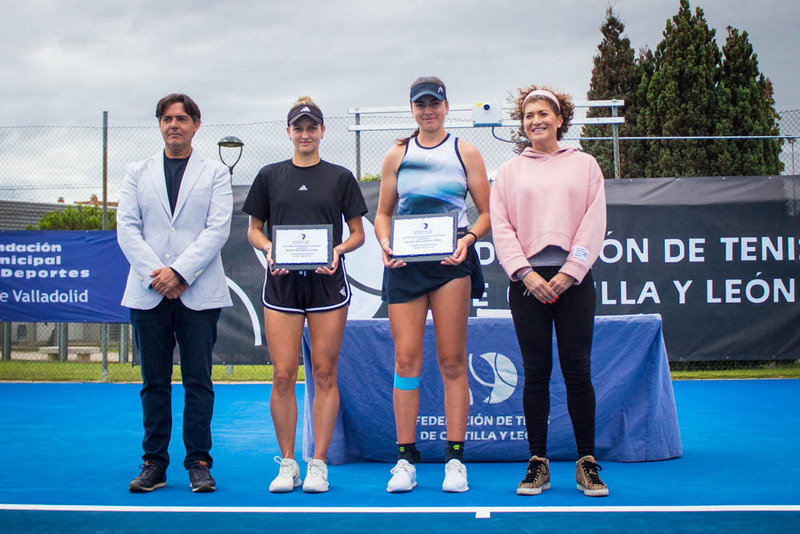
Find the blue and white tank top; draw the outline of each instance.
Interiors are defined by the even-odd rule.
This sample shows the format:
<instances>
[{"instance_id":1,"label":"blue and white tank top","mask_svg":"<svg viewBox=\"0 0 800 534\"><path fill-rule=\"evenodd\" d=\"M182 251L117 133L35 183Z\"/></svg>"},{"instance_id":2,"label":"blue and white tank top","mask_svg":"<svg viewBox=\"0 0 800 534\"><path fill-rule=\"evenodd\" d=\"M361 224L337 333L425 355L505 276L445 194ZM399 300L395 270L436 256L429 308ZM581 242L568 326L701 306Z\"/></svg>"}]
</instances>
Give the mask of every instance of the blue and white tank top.
<instances>
[{"instance_id":1,"label":"blue and white tank top","mask_svg":"<svg viewBox=\"0 0 800 534\"><path fill-rule=\"evenodd\" d=\"M457 147L457 138L447 134L444 140L435 147L427 148L419 145L417 137L410 139L407 145L405 154L398 168L397 177L398 206L397 215L416 215L446 213L456 213L459 228L468 226L467 212L465 199L468 190L465 167Z\"/></svg>"}]
</instances>

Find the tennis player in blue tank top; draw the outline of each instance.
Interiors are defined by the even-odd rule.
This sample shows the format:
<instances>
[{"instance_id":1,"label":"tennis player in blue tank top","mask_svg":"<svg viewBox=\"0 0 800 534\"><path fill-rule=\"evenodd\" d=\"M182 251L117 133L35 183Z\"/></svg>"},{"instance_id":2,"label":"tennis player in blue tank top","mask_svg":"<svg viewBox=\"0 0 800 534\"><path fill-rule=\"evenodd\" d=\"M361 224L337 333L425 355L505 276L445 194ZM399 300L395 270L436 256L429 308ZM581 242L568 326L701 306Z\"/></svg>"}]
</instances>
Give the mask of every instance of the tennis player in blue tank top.
<instances>
[{"instance_id":1,"label":"tennis player in blue tank top","mask_svg":"<svg viewBox=\"0 0 800 534\"><path fill-rule=\"evenodd\" d=\"M425 322L430 308L434 322L438 362L444 385L447 439L445 477L442 487L445 492L463 492L468 490L467 473L463 461L464 441L469 410L466 335L470 296L480 297L483 291L483 281L474 243L490 231L489 206L489 186L482 157L476 147L449 135L443 126L449 107L443 82L434 76L416 79L410 89L411 110L419 129L409 138L401 141L389 151L383 163L379 204L374 227L383 252L384 270L383 298L388 304L388 312L395 349L395 376L393 396L398 448L398 460L387 487L388 492L410 491L416 484L415 462L420 459L416 446L416 421L419 409L419 378L422 369ZM460 231L454 254L440 261L406 263L393 257L391 246L391 221L393 215L425 215L440 213L455 213ZM465 202L467 192L471 197L480 216L470 229Z\"/></svg>"}]
</instances>

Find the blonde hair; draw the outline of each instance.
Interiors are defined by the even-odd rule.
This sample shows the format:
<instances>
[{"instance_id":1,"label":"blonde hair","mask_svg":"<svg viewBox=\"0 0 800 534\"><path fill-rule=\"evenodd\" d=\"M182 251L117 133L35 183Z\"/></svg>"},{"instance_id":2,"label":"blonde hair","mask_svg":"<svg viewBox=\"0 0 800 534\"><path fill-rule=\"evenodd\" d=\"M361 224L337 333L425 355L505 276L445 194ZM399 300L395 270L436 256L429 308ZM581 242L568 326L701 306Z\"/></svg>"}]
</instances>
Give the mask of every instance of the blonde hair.
<instances>
[{"instance_id":1,"label":"blonde hair","mask_svg":"<svg viewBox=\"0 0 800 534\"><path fill-rule=\"evenodd\" d=\"M300 105L312 105L319 108L315 103L311 97L306 95L300 95L297 100L290 108L291 110Z\"/></svg>"}]
</instances>

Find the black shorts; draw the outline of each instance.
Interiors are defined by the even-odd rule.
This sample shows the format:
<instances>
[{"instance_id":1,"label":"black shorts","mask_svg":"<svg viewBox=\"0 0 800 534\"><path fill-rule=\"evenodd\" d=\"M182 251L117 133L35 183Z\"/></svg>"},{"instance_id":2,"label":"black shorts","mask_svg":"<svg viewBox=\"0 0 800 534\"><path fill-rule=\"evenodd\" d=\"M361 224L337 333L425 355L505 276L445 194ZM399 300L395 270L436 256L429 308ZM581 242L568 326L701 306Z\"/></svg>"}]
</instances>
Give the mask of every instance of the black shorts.
<instances>
[{"instance_id":1,"label":"black shorts","mask_svg":"<svg viewBox=\"0 0 800 534\"><path fill-rule=\"evenodd\" d=\"M471 298L480 298L485 291L484 280L477 253L473 245L467 249L467 256L461 264L453 266L449 265L442 265L440 261L410 262L403 267L391 269L384 267L384 272L382 292L382 300L390 304L408 302L437 289L454 279L471 276Z\"/></svg>"},{"instance_id":2,"label":"black shorts","mask_svg":"<svg viewBox=\"0 0 800 534\"><path fill-rule=\"evenodd\" d=\"M262 303L266 308L287 313L298 313L302 314L334 310L349 305L351 298L351 291L347 279L344 258L340 258L338 269L332 275L318 274L312 270L298 271L292 271L284 275L272 275L267 268L262 298Z\"/></svg>"}]
</instances>

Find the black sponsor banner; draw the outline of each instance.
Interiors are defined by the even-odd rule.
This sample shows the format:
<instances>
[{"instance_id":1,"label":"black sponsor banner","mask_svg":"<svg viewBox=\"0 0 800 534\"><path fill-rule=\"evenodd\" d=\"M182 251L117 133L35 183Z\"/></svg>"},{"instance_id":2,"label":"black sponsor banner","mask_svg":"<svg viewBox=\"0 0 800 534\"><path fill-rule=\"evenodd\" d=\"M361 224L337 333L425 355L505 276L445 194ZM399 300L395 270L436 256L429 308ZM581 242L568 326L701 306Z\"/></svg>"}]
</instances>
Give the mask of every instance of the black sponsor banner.
<instances>
[{"instance_id":1,"label":"black sponsor banner","mask_svg":"<svg viewBox=\"0 0 800 534\"><path fill-rule=\"evenodd\" d=\"M603 250L594 267L598 315L661 313L666 344L670 360L765 359L800 359L800 307L796 304L800 271L800 176L719 178L607 180L608 224ZM248 216L240 211L249 186L235 186L231 236L222 254L230 284L235 305L223 312L215 358L218 363L269 363L268 352L264 342L261 298L264 276L264 257L247 243ZM380 300L382 261L372 225L378 198L379 182L360 183L370 211L364 221L367 241L362 248L346 256L346 265L353 292L349 318L387 317L386 306ZM471 316L494 315L508 309L507 292L508 280L497 260L490 236L475 245L483 266L486 290L482 298L472 300ZM473 208L469 220L477 218Z\"/></svg>"},{"instance_id":2,"label":"black sponsor banner","mask_svg":"<svg viewBox=\"0 0 800 534\"><path fill-rule=\"evenodd\" d=\"M800 308L797 304L797 285L800 263L800 177L757 177L627 180L607 182L608 202L608 230L602 256L595 266L599 314L658 313L662 315L667 348L671 360L792 359L800 357Z\"/></svg>"}]
</instances>

